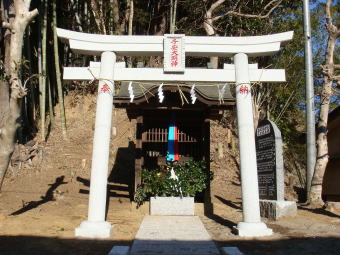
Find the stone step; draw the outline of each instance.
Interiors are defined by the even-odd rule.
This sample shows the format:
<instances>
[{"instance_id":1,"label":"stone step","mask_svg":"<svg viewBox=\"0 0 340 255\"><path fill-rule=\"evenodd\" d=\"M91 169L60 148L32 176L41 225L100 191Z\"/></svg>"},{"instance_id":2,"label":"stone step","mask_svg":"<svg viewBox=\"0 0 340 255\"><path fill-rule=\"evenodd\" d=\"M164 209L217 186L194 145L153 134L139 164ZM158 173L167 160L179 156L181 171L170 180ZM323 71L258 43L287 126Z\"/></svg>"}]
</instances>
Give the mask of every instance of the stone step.
<instances>
[{"instance_id":1,"label":"stone step","mask_svg":"<svg viewBox=\"0 0 340 255\"><path fill-rule=\"evenodd\" d=\"M221 254L206 230L199 217L195 216L145 216L134 241L130 251L130 255L155 255L153 254L162 255L184 255L188 254L195 255L216 255Z\"/></svg>"}]
</instances>

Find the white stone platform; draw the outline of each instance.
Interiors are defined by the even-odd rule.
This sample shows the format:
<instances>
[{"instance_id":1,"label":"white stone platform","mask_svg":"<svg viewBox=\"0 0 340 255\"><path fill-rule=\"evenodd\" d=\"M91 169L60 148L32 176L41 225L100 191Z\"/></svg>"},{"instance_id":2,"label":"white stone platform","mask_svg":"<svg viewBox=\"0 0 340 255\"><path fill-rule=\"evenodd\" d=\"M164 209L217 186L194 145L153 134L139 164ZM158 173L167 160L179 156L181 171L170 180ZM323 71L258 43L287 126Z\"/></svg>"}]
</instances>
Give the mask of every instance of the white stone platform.
<instances>
[{"instance_id":1,"label":"white stone platform","mask_svg":"<svg viewBox=\"0 0 340 255\"><path fill-rule=\"evenodd\" d=\"M162 255L185 255L189 254L194 255L216 255L221 254L212 240L200 219L196 216L145 216L136 236L130 251L130 255L155 255L153 254Z\"/></svg>"},{"instance_id":2,"label":"white stone platform","mask_svg":"<svg viewBox=\"0 0 340 255\"><path fill-rule=\"evenodd\" d=\"M195 208L194 197L151 197L150 200L150 215L161 216L194 216Z\"/></svg>"}]
</instances>

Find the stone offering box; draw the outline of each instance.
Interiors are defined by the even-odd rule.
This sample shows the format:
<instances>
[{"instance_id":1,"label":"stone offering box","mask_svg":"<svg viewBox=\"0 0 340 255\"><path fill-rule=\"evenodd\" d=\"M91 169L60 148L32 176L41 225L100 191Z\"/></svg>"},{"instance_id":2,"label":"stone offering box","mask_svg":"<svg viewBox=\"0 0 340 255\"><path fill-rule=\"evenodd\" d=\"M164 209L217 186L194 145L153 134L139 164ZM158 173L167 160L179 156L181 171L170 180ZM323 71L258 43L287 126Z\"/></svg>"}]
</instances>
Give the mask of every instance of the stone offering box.
<instances>
[{"instance_id":1,"label":"stone offering box","mask_svg":"<svg viewBox=\"0 0 340 255\"><path fill-rule=\"evenodd\" d=\"M150 200L150 215L154 215L179 216L179 215L186 216L190 216L194 215L195 207L194 201L194 197L151 197Z\"/></svg>"}]
</instances>

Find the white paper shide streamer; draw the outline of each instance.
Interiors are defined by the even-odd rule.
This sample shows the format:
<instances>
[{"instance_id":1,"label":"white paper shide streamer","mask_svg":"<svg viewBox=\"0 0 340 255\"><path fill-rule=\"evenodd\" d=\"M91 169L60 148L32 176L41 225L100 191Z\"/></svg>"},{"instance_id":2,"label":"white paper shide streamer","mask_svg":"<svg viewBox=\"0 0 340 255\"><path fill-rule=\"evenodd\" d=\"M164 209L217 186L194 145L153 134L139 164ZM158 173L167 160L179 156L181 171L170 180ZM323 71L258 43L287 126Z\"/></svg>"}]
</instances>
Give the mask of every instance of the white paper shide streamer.
<instances>
[{"instance_id":1,"label":"white paper shide streamer","mask_svg":"<svg viewBox=\"0 0 340 255\"><path fill-rule=\"evenodd\" d=\"M195 84L194 84L191 89L190 92L191 100L192 104L194 104L197 98L195 92Z\"/></svg>"},{"instance_id":2,"label":"white paper shide streamer","mask_svg":"<svg viewBox=\"0 0 340 255\"><path fill-rule=\"evenodd\" d=\"M220 93L220 101L223 101L226 88L226 84L221 88Z\"/></svg>"},{"instance_id":3,"label":"white paper shide streamer","mask_svg":"<svg viewBox=\"0 0 340 255\"><path fill-rule=\"evenodd\" d=\"M162 103L164 99L163 88L163 82L158 88L158 92L159 102Z\"/></svg>"},{"instance_id":4,"label":"white paper shide streamer","mask_svg":"<svg viewBox=\"0 0 340 255\"><path fill-rule=\"evenodd\" d=\"M129 82L128 89L129 94L130 98L130 102L133 102L134 98L134 94L132 84L132 82Z\"/></svg>"}]
</instances>

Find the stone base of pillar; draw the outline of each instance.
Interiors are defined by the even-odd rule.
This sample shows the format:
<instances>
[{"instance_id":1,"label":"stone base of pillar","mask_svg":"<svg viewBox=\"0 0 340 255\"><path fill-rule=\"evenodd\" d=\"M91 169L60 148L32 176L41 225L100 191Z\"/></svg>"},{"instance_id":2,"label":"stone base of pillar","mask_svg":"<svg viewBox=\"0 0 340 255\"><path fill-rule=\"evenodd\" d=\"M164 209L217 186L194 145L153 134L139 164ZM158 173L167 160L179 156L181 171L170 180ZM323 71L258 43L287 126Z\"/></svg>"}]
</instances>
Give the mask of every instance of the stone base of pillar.
<instances>
[{"instance_id":1,"label":"stone base of pillar","mask_svg":"<svg viewBox=\"0 0 340 255\"><path fill-rule=\"evenodd\" d=\"M75 236L77 237L96 238L109 238L111 235L113 227L112 226L109 222L104 221L100 222L87 221L83 221L80 225L80 226L75 229Z\"/></svg>"},{"instance_id":2,"label":"stone base of pillar","mask_svg":"<svg viewBox=\"0 0 340 255\"><path fill-rule=\"evenodd\" d=\"M273 234L272 229L268 228L265 223L261 222L250 223L248 222L239 222L237 226L234 227L235 232L240 236L249 237L255 237L264 236L268 236Z\"/></svg>"},{"instance_id":3,"label":"stone base of pillar","mask_svg":"<svg viewBox=\"0 0 340 255\"><path fill-rule=\"evenodd\" d=\"M266 200L260 200L260 207L261 217L265 217L272 220L277 220L282 217L289 216L296 216L297 214L297 206L295 201L286 201Z\"/></svg>"}]
</instances>

